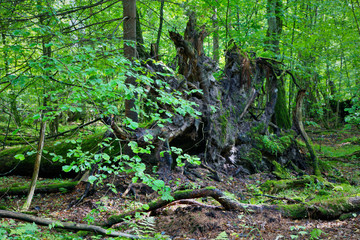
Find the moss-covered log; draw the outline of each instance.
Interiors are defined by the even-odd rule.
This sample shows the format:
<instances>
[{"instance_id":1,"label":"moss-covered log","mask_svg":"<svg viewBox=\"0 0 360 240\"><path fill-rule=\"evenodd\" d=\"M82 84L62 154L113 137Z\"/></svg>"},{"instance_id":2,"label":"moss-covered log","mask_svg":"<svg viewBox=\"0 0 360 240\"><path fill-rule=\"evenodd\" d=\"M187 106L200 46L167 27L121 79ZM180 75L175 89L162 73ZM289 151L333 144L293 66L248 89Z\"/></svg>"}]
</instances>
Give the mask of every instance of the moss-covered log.
<instances>
[{"instance_id":1,"label":"moss-covered log","mask_svg":"<svg viewBox=\"0 0 360 240\"><path fill-rule=\"evenodd\" d=\"M45 185L38 182L35 190L35 193L51 193L58 192L69 191L75 188L75 186L79 183L76 181L74 182L66 182L53 184L49 184ZM0 188L0 195L26 195L28 192L29 187L28 185L26 186L14 187Z\"/></svg>"},{"instance_id":2,"label":"moss-covered log","mask_svg":"<svg viewBox=\"0 0 360 240\"><path fill-rule=\"evenodd\" d=\"M62 166L77 159L73 156L71 157L67 157L68 150L73 149L77 146L76 144L62 140L50 142L45 142L43 157L44 159L41 163L39 175L41 177L73 177L77 174L73 171L66 173L62 171ZM14 147L8 148L0 152L0 175L10 175L32 176L36 152L31 146L18 146ZM103 137L103 133L99 133L83 138L80 145L82 150L85 151L96 152L98 149L98 143L100 143ZM54 153L66 159L66 163L58 161L56 162L52 161L53 156L50 153ZM25 159L21 161L14 157L18 154L24 154Z\"/></svg>"},{"instance_id":3,"label":"moss-covered log","mask_svg":"<svg viewBox=\"0 0 360 240\"><path fill-rule=\"evenodd\" d=\"M324 178L315 176L305 176L301 179L297 179L279 180L269 180L264 183L261 185L261 189L266 192L272 193L276 193L283 190L293 188L305 187L307 183L308 184L321 182L324 186L326 186L332 188L332 184L327 181Z\"/></svg>"},{"instance_id":4,"label":"moss-covered log","mask_svg":"<svg viewBox=\"0 0 360 240\"><path fill-rule=\"evenodd\" d=\"M360 197L344 197L342 198L337 198L326 200L319 202L313 202L298 204L286 205L282 205L278 207L284 217L288 217L298 219L306 218L319 219L324 219L328 220L333 219L337 219L344 214L352 212L356 212L360 210Z\"/></svg>"},{"instance_id":5,"label":"moss-covered log","mask_svg":"<svg viewBox=\"0 0 360 240\"><path fill-rule=\"evenodd\" d=\"M71 230L75 230L79 231L79 230L95 232L95 233L114 237L123 237L131 239L138 239L141 237L134 235L128 234L116 231L115 230L105 229L99 226L93 225L82 224L70 222L64 222L53 220L46 219L26 214L22 213L3 210L0 210L0 217L3 218L10 218L17 219L38 224L41 225L47 226L51 225L55 228L58 228Z\"/></svg>"}]
</instances>

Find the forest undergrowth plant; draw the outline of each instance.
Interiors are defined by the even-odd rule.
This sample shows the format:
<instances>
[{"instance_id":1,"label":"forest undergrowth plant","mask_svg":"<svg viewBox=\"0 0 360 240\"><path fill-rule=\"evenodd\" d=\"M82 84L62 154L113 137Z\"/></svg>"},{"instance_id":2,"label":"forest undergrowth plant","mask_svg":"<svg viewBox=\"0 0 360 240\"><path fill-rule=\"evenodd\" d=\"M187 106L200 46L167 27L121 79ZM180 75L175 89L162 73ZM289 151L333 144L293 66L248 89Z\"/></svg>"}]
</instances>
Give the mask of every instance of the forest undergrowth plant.
<instances>
[{"instance_id":1,"label":"forest undergrowth plant","mask_svg":"<svg viewBox=\"0 0 360 240\"><path fill-rule=\"evenodd\" d=\"M315 240L320 239L320 236L324 233L321 229L315 228L310 231L310 232L306 230L306 227L297 225L298 226L291 226L290 229L294 233L290 235L290 238L293 239L302 239L305 237L310 240Z\"/></svg>"},{"instance_id":2,"label":"forest undergrowth plant","mask_svg":"<svg viewBox=\"0 0 360 240\"><path fill-rule=\"evenodd\" d=\"M262 234L258 226L255 221L253 221L254 216L250 213L252 212L246 210L243 214L238 215L238 218L241 223L240 222L239 226L241 230L241 233L235 233L231 234L231 236L237 238L235 237L241 238L245 237L247 239L259 239L263 240Z\"/></svg>"},{"instance_id":3,"label":"forest undergrowth plant","mask_svg":"<svg viewBox=\"0 0 360 240\"><path fill-rule=\"evenodd\" d=\"M285 135L281 136L278 136L274 134L264 135L256 134L257 129L253 129L254 132L255 130L255 137L254 139L257 146L260 150L265 151L272 154L273 155L277 156L281 154L287 149L288 149L291 143L293 138L292 134Z\"/></svg>"},{"instance_id":4,"label":"forest undergrowth plant","mask_svg":"<svg viewBox=\"0 0 360 240\"><path fill-rule=\"evenodd\" d=\"M116 55L112 51L108 57L101 60L103 65L95 67L96 59L79 57L93 55L97 53L91 48L84 47L72 56L67 58L67 63L54 58L51 65L54 71L59 71L63 73L64 81L71 80L73 87L71 94L65 101L60 96L57 100L58 109L62 111L83 112L82 106L84 102L89 106L93 106L93 114L97 114L101 117L123 114L119 111L122 102L126 99L136 99L136 111L140 118L138 123L124 116L120 123L123 128L135 131L141 126L149 126L155 123L159 128L171 122L175 114L183 116L189 115L195 118L201 114L195 109L196 103L184 99L184 94L189 95L199 90L188 90L183 93L172 89L166 81L157 77L157 73L152 73L142 67L139 62L130 62L120 54ZM99 145L99 149L107 149L103 152L89 151L84 151L81 146L81 136L76 140L70 140L75 146L67 152L67 157L78 158L62 168L66 172L72 171L83 172L97 166L97 171L87 179L91 183L102 184L109 174L117 175L122 172L134 174L133 182L140 180L151 187L166 199L171 199L170 188L166 186L162 180L157 180L146 172L146 167L141 158L152 155L155 148L155 141L165 141L165 139L154 139L153 135L149 133L142 137L144 144L139 145L137 141L130 141L126 144L134 154L130 156L122 152L123 144L120 140L105 139ZM171 147L171 152L177 155L176 161L179 166L183 166L183 161L188 161L192 164L199 164L198 158L182 153L181 149ZM136 86L125 84L126 75L133 75L136 79ZM118 155L109 154L114 147L111 142L117 141ZM66 161L66 159L54 153L50 153L55 161ZM156 98L149 97L149 88L154 90L157 94ZM57 97L65 94L54 90L52 94ZM49 118L53 118L57 113L49 110ZM79 78L86 79L86 82L77 82ZM116 66L111 69L103 66ZM89 90L84 94L84 88ZM110 79L103 82L103 78ZM170 75L175 73L170 71ZM115 187L111 188L116 191Z\"/></svg>"},{"instance_id":5,"label":"forest undergrowth plant","mask_svg":"<svg viewBox=\"0 0 360 240\"><path fill-rule=\"evenodd\" d=\"M0 238L3 239L16 240L14 239L21 240L27 240L50 239L59 239L59 232L52 232L52 227L50 224L49 228L45 227L39 227L34 223L16 223L13 219L7 220L3 219L0 223ZM68 240L79 240L83 238L74 233L70 232L61 232L61 239Z\"/></svg>"}]
</instances>

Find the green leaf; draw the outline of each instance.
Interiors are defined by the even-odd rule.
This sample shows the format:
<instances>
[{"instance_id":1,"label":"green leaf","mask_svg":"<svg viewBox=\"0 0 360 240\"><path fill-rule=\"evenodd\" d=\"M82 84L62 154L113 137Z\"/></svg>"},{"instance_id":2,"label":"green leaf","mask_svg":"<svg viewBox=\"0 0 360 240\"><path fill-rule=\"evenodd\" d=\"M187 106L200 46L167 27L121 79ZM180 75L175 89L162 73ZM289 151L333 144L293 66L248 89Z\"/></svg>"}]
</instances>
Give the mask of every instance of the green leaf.
<instances>
[{"instance_id":1,"label":"green leaf","mask_svg":"<svg viewBox=\"0 0 360 240\"><path fill-rule=\"evenodd\" d=\"M137 122L131 121L129 125L127 126L130 128L134 130L136 130L139 126L139 124Z\"/></svg>"},{"instance_id":2,"label":"green leaf","mask_svg":"<svg viewBox=\"0 0 360 240\"><path fill-rule=\"evenodd\" d=\"M108 154L104 153L103 152L102 157L104 160L110 160L110 156Z\"/></svg>"},{"instance_id":3,"label":"green leaf","mask_svg":"<svg viewBox=\"0 0 360 240\"><path fill-rule=\"evenodd\" d=\"M93 184L98 178L92 175L91 177L90 175L88 179L89 183Z\"/></svg>"},{"instance_id":4,"label":"green leaf","mask_svg":"<svg viewBox=\"0 0 360 240\"><path fill-rule=\"evenodd\" d=\"M40 118L42 116L40 114L36 114L31 118L34 120L36 120Z\"/></svg>"},{"instance_id":5,"label":"green leaf","mask_svg":"<svg viewBox=\"0 0 360 240\"><path fill-rule=\"evenodd\" d=\"M12 132L12 135L16 135L18 131L19 133L20 129L16 129L16 130Z\"/></svg>"},{"instance_id":6,"label":"green leaf","mask_svg":"<svg viewBox=\"0 0 360 240\"><path fill-rule=\"evenodd\" d=\"M15 159L17 159L21 161L23 161L25 158L23 154L16 154L15 157Z\"/></svg>"},{"instance_id":7,"label":"green leaf","mask_svg":"<svg viewBox=\"0 0 360 240\"><path fill-rule=\"evenodd\" d=\"M71 171L72 167L73 166L67 165L63 166L62 168L64 172L68 172Z\"/></svg>"}]
</instances>

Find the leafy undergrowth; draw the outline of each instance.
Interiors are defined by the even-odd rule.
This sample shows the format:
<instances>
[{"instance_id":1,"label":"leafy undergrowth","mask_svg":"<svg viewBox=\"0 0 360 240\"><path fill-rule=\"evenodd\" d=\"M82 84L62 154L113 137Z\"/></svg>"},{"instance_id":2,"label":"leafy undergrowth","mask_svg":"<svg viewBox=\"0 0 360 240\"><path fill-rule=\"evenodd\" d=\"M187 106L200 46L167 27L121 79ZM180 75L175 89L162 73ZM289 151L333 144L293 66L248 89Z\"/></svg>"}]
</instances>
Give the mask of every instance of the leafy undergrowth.
<instances>
[{"instance_id":1,"label":"leafy undergrowth","mask_svg":"<svg viewBox=\"0 0 360 240\"><path fill-rule=\"evenodd\" d=\"M307 219L295 220L281 217L279 212L265 211L261 213L226 211L195 205L184 205L178 204L150 213L140 214L113 227L127 233L142 235L152 239L281 239L360 239L359 223L360 217L357 213L352 213L348 219L328 221ZM291 199L303 202L319 201L330 198L346 196L355 196L360 194L360 158L356 153L360 145L355 133L338 133L332 132L332 137L325 140L318 138L319 132L315 136L310 134L316 144L322 147L320 154L322 161L322 168L323 176L331 184L325 184L320 181L311 181L301 188L293 189L285 189L273 194L263 192L261 184L268 180L274 180L276 176L271 173L261 173L241 178L230 177L224 174L220 174L221 182L212 180L209 170L201 168L192 169L187 177L174 173L171 185L172 189L213 186L232 193L235 198L244 203L261 204L281 204L288 203ZM80 184L74 191L66 193L37 194L34 199L31 210L35 215L65 221L71 221L85 223L93 223L105 220L109 215L133 209L149 202L158 195L146 186L141 184L131 184L131 176L122 175L115 177L109 178L109 182L115 185L119 192L115 193L105 188L100 189L77 206L69 208L69 204L79 198L84 191L84 184ZM0 219L0 234L5 239L104 239L105 237L85 232L73 232L51 229L8 219ZM11 210L19 210L24 202L25 197L14 197L0 196L0 205L5 206ZM0 179L0 187L23 184L30 179L19 177L8 177ZM208 197L195 200L208 205L218 205L218 203ZM130 184L132 187L126 196L122 196ZM328 136L323 130L321 135ZM50 180L41 179L42 183ZM292 178L296 177L292 172Z\"/></svg>"}]
</instances>

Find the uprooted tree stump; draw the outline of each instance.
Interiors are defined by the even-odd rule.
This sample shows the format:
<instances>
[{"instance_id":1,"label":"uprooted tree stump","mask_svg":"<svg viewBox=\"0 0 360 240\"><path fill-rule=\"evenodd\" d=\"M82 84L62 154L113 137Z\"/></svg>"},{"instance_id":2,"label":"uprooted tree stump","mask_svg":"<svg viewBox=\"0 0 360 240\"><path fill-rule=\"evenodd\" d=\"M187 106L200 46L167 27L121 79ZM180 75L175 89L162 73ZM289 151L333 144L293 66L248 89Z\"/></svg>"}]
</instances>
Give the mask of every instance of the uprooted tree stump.
<instances>
[{"instance_id":1,"label":"uprooted tree stump","mask_svg":"<svg viewBox=\"0 0 360 240\"><path fill-rule=\"evenodd\" d=\"M274 114L277 96L278 77L286 72L280 69L280 63L272 59L250 56L239 48L234 41L230 41L225 53L226 61L224 73L220 81L215 80L213 74L217 68L211 59L204 54L203 47L203 41L207 34L203 26L197 32L195 16L191 15L183 37L178 33L170 32L170 37L176 46L179 71L185 78L186 83L181 86L185 88L194 88L202 90L203 96L194 95L189 98L199 105L198 110L202 112L201 121L194 121L192 125L173 139L170 144L188 149L190 153L200 155L203 161L214 168L229 174L248 174L260 171L274 169L273 159L282 165L302 169L306 168L305 158L299 151L294 139L294 133L290 131L285 136L269 134L270 127L275 133L280 131L271 121ZM276 146L268 146L269 141Z\"/></svg>"},{"instance_id":2,"label":"uprooted tree stump","mask_svg":"<svg viewBox=\"0 0 360 240\"><path fill-rule=\"evenodd\" d=\"M134 131L126 131L112 122L111 127L117 138L125 140L134 140L142 145L144 135L151 134L157 147L153 152L153 158L160 160L160 171L165 173L172 163L171 155L166 159L159 156L159 151L168 150L170 146L181 147L185 153L196 155L200 157L204 166L209 166L228 175L245 175L266 170L275 170L274 161L285 167L305 170L307 166L304 155L300 153L299 149L295 141L295 133L290 130L282 134L275 134L281 130L271 122L276 109L278 78L287 72L281 70L280 63L272 59L250 56L239 48L234 41L230 41L225 53L226 63L223 76L220 81L215 80L213 73L218 70L216 64L203 52L203 41L207 34L205 27L200 27L197 31L195 15L191 15L185 31L184 37L177 32L170 32L170 37L176 47L179 70L184 79L176 79L172 76L167 78L157 75L167 81L174 90L184 93L183 97L197 104L196 110L203 114L199 117L174 115L171 123L161 127L154 125L149 129L138 129ZM142 64L152 72L167 72L165 68L148 61ZM156 99L156 91L150 90L148 97ZM189 90L200 90L203 94L196 92L189 94L184 94Z\"/></svg>"}]
</instances>

